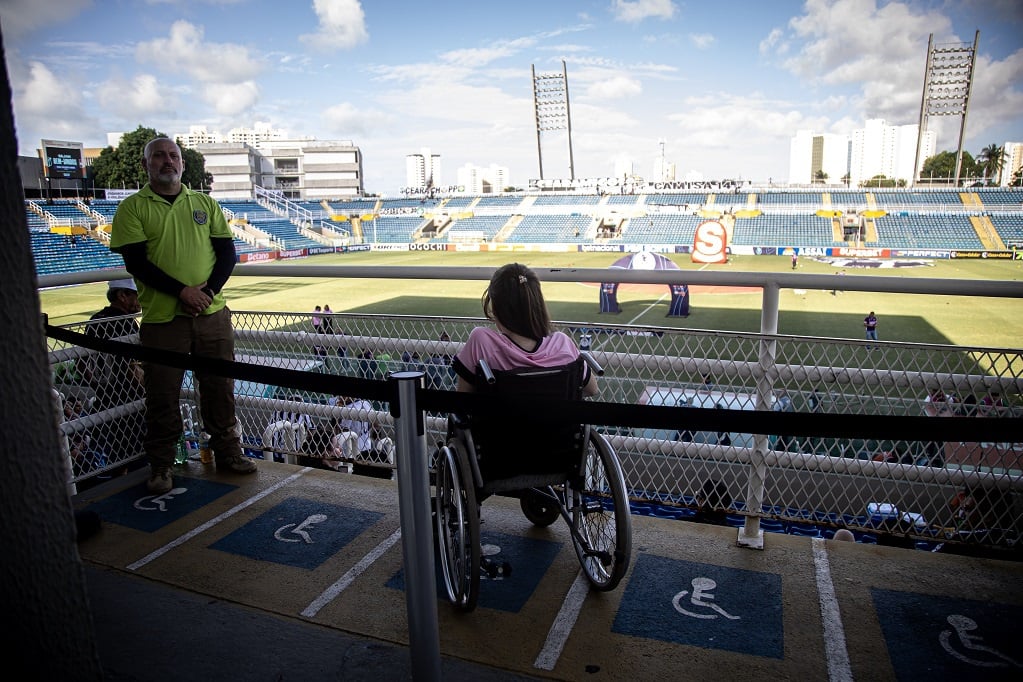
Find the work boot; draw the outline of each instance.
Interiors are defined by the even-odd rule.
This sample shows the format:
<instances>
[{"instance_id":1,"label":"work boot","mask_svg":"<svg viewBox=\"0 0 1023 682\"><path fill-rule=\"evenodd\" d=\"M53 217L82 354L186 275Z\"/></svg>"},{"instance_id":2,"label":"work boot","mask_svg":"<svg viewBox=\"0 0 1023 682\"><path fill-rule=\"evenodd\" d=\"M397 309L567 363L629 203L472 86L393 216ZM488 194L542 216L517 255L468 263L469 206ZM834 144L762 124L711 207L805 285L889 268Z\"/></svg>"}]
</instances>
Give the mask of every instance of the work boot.
<instances>
[{"instance_id":1,"label":"work boot","mask_svg":"<svg viewBox=\"0 0 1023 682\"><path fill-rule=\"evenodd\" d=\"M218 458L216 461L216 467L218 471L242 474L254 473L257 469L255 462L251 458L241 455L225 458Z\"/></svg>"},{"instance_id":2,"label":"work boot","mask_svg":"<svg viewBox=\"0 0 1023 682\"><path fill-rule=\"evenodd\" d=\"M151 474L146 484L149 492L157 494L163 494L169 492L172 488L172 478L169 467L162 466L151 468Z\"/></svg>"}]
</instances>

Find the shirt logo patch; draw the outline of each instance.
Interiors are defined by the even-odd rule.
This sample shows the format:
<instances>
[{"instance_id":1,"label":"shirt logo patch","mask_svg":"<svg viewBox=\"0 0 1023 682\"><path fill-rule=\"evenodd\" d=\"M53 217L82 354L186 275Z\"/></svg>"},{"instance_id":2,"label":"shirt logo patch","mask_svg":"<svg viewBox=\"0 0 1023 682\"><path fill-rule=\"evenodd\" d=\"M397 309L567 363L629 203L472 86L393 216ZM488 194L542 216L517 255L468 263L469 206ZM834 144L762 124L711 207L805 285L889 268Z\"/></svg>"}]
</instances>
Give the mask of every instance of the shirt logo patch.
<instances>
[{"instance_id":1,"label":"shirt logo patch","mask_svg":"<svg viewBox=\"0 0 1023 682\"><path fill-rule=\"evenodd\" d=\"M205 211L201 210L193 210L193 218L196 224L201 225L206 224L208 219L208 215Z\"/></svg>"}]
</instances>

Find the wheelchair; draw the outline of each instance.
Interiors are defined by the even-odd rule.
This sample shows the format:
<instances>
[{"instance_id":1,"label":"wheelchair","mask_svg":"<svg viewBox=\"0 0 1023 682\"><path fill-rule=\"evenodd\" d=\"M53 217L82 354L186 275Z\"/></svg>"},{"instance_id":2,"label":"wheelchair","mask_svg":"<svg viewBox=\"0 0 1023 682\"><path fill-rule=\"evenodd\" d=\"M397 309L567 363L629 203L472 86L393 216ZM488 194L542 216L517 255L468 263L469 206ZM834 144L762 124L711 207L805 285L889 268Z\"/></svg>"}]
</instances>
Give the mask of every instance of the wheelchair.
<instances>
[{"instance_id":1,"label":"wheelchair","mask_svg":"<svg viewBox=\"0 0 1023 682\"><path fill-rule=\"evenodd\" d=\"M567 523L576 555L593 590L612 591L626 574L631 558L632 528L624 477L618 457L605 437L588 426L559 421L553 411L521 413L522 423L508 423L512 413L481 412L469 416L449 415L446 441L437 452L434 499L435 527L443 581L449 600L463 612L476 609L482 572L492 576L511 571L507 565L496 566L481 557L480 516L482 501L495 494L520 498L520 507L527 519L538 527L550 526L560 517ZM596 363L586 353L574 362L561 367L492 371L483 362L477 372L477 393L561 400L580 400L584 360L599 372Z\"/></svg>"}]
</instances>

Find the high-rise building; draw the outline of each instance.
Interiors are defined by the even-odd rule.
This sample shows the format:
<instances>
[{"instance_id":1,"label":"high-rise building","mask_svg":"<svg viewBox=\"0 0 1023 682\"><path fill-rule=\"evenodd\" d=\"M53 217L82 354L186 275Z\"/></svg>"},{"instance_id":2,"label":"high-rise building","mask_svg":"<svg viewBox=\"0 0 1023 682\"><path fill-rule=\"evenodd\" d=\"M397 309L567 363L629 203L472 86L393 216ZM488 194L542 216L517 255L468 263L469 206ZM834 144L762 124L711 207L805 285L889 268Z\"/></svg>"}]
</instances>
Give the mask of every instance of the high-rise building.
<instances>
[{"instance_id":1,"label":"high-rise building","mask_svg":"<svg viewBox=\"0 0 1023 682\"><path fill-rule=\"evenodd\" d=\"M819 180L824 176L827 184L846 184L845 179L848 175L848 186L855 187L877 176L912 184L919 125L888 126L883 119L868 119L862 128L853 131L851 135L817 134L807 130L799 131L790 141L789 184L808 184ZM925 159L935 154L936 134L932 131L925 131L920 141L920 167Z\"/></svg>"},{"instance_id":2,"label":"high-rise building","mask_svg":"<svg viewBox=\"0 0 1023 682\"><path fill-rule=\"evenodd\" d=\"M1011 185L1015 174L1023 169L1023 142L1005 142L1003 146L1003 168L1001 174L1000 185L1004 187Z\"/></svg>"},{"instance_id":3,"label":"high-rise building","mask_svg":"<svg viewBox=\"0 0 1023 682\"><path fill-rule=\"evenodd\" d=\"M890 179L903 180L910 184L914 182L913 173L919 126L915 124L900 126L888 126L883 119L871 119L866 121L865 127L854 131L851 137L849 170L851 186L856 186L876 176L884 176ZM936 134L932 131L925 131L920 142L920 167L925 159L934 155L936 146Z\"/></svg>"},{"instance_id":4,"label":"high-rise building","mask_svg":"<svg viewBox=\"0 0 1023 682\"><path fill-rule=\"evenodd\" d=\"M485 194L502 192L509 184L509 175L507 167L492 164L489 168L483 168L470 164L466 164L456 171L456 183L467 194Z\"/></svg>"},{"instance_id":5,"label":"high-rise building","mask_svg":"<svg viewBox=\"0 0 1023 682\"><path fill-rule=\"evenodd\" d=\"M437 187L442 184L440 178L441 174L440 155L431 153L430 148L422 148L420 153L406 155L406 186L412 188L422 188Z\"/></svg>"}]
</instances>

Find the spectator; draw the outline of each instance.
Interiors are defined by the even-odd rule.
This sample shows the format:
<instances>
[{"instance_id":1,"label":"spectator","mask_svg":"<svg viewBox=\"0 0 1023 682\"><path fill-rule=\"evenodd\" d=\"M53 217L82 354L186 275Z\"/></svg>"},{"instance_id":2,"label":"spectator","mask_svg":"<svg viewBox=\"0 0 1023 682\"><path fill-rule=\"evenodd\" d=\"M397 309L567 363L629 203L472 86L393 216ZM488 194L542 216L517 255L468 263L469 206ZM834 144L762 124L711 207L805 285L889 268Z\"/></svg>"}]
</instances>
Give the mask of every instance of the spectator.
<instances>
[{"instance_id":1,"label":"spectator","mask_svg":"<svg viewBox=\"0 0 1023 682\"><path fill-rule=\"evenodd\" d=\"M316 305L312 317L312 324L314 329L314 333L318 334L322 332L323 325L323 321L321 307L322 306Z\"/></svg>"},{"instance_id":2,"label":"spectator","mask_svg":"<svg viewBox=\"0 0 1023 682\"><path fill-rule=\"evenodd\" d=\"M352 473L367 476L391 479L394 473L390 466L380 466L381 464L392 465L394 452L392 440L388 438L386 443L379 442L383 439L381 429L374 419L371 424L373 408L370 402L362 398L339 397L337 402L353 412L338 421L339 432L335 437L335 449L344 457L353 460Z\"/></svg>"},{"instance_id":3,"label":"spectator","mask_svg":"<svg viewBox=\"0 0 1023 682\"><path fill-rule=\"evenodd\" d=\"M731 442L730 433L726 431L718 431L716 435L717 443L718 445L727 446L731 446ZM724 410L725 406L722 402L718 402L715 406L716 409Z\"/></svg>"},{"instance_id":4,"label":"spectator","mask_svg":"<svg viewBox=\"0 0 1023 682\"><path fill-rule=\"evenodd\" d=\"M692 442L694 435L692 430L688 429L682 429L676 433L675 441L684 442ZM688 407L689 403L688 396L683 395L678 398L676 405L679 407ZM685 420L686 416L683 416L683 420Z\"/></svg>"},{"instance_id":5,"label":"spectator","mask_svg":"<svg viewBox=\"0 0 1023 682\"><path fill-rule=\"evenodd\" d=\"M157 137L145 144L142 162L150 180L140 191L121 201L113 218L110 249L123 257L126 269L136 278L143 315L140 330L140 344L159 350L186 353L223 360L234 360L234 331L222 289L232 273L236 260L233 236L220 205L207 195L181 186L183 163L180 147L167 137ZM175 446L183 431L179 403L184 370L151 362L145 367L146 423L145 449L152 469L146 487L154 494L171 491ZM243 455L235 411L233 379L199 370L194 374L200 397L200 410L219 472L255 473L256 464Z\"/></svg>"},{"instance_id":6,"label":"spectator","mask_svg":"<svg viewBox=\"0 0 1023 682\"><path fill-rule=\"evenodd\" d=\"M334 325L333 312L329 305L324 305L323 309L322 328L324 334L334 334Z\"/></svg>"},{"instance_id":7,"label":"spectator","mask_svg":"<svg viewBox=\"0 0 1023 682\"><path fill-rule=\"evenodd\" d=\"M579 358L579 350L572 338L560 331L555 331L543 295L539 279L532 270L522 264L511 263L498 268L481 298L484 315L494 323L494 327L476 327L452 361L459 391L475 392L476 370L481 359L485 359L492 370L509 370L524 367L553 367L567 364ZM584 395L592 396L598 392L596 378L584 363L582 390Z\"/></svg>"},{"instance_id":8,"label":"spectator","mask_svg":"<svg viewBox=\"0 0 1023 682\"><path fill-rule=\"evenodd\" d=\"M93 409L100 411L127 404L144 398L144 375L141 363L122 356L98 353L87 357L82 373L97 396ZM89 318L94 323L86 327L86 335L104 339L114 339L137 335L140 327L135 319L127 316L137 314L141 309L134 279L121 279L108 282L107 299L110 304ZM135 455L141 450L144 425L141 410L103 423L97 434L100 448L118 459Z\"/></svg>"},{"instance_id":9,"label":"spectator","mask_svg":"<svg viewBox=\"0 0 1023 682\"><path fill-rule=\"evenodd\" d=\"M732 499L724 483L715 479L707 479L696 495L697 510L694 519L698 522L720 525L727 525L727 509L732 504Z\"/></svg>"},{"instance_id":10,"label":"spectator","mask_svg":"<svg viewBox=\"0 0 1023 682\"><path fill-rule=\"evenodd\" d=\"M837 541L855 542L855 537L853 533L847 529L843 528L836 530L833 539Z\"/></svg>"},{"instance_id":11,"label":"spectator","mask_svg":"<svg viewBox=\"0 0 1023 682\"><path fill-rule=\"evenodd\" d=\"M981 399L979 407L979 412L981 416L994 417L998 417L1002 416L1004 404L998 391L991 391Z\"/></svg>"},{"instance_id":12,"label":"spectator","mask_svg":"<svg viewBox=\"0 0 1023 682\"><path fill-rule=\"evenodd\" d=\"M82 375L96 394L95 409L102 410L139 399L143 396L141 365L124 357L98 353L88 357L80 366ZM86 326L85 334L105 340L136 335L138 331L138 323L132 318L125 317L141 311L136 286L132 279L109 281L107 293L108 305L90 317L90 321L97 323Z\"/></svg>"}]
</instances>

